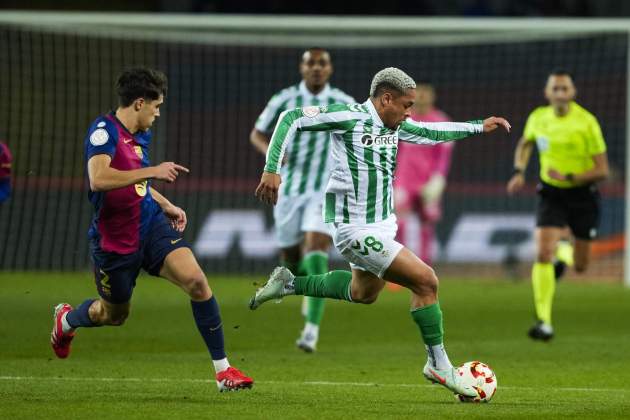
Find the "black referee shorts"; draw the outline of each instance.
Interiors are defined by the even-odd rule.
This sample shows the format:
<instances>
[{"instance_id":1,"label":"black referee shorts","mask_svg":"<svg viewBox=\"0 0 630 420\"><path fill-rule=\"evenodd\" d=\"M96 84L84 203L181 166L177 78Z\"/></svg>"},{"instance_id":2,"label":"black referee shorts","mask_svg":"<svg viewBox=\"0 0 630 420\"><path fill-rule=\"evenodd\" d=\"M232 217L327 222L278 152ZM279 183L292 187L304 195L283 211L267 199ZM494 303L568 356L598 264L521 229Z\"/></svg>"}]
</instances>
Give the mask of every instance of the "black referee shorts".
<instances>
[{"instance_id":1,"label":"black referee shorts","mask_svg":"<svg viewBox=\"0 0 630 420\"><path fill-rule=\"evenodd\" d=\"M538 198L537 213L537 227L569 227L576 238L584 240L590 240L596 238L600 211L600 197L596 184L572 188L560 188L552 186L541 181L537 187Z\"/></svg>"}]
</instances>

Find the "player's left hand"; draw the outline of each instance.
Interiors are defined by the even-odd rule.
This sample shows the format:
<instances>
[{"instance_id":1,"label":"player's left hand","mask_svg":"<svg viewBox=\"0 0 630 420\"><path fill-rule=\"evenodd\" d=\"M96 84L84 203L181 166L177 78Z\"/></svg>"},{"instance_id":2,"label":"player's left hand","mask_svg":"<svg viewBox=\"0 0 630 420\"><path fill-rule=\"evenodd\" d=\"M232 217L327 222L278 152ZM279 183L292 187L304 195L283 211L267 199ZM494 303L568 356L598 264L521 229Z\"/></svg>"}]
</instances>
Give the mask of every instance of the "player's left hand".
<instances>
[{"instance_id":1,"label":"player's left hand","mask_svg":"<svg viewBox=\"0 0 630 420\"><path fill-rule=\"evenodd\" d=\"M505 119L501 117L497 117L491 116L483 121L484 134L485 133L493 131L498 127L501 126L508 132L510 132L511 126L509 122Z\"/></svg>"},{"instance_id":2,"label":"player's left hand","mask_svg":"<svg viewBox=\"0 0 630 420\"><path fill-rule=\"evenodd\" d=\"M163 209L163 211L170 220L171 226L178 232L183 232L187 224L187 219L186 214L184 210L174 205L170 205Z\"/></svg>"},{"instance_id":3,"label":"player's left hand","mask_svg":"<svg viewBox=\"0 0 630 420\"><path fill-rule=\"evenodd\" d=\"M552 168L550 168L547 173L549 177L555 180L560 181L565 181L567 180L565 175L562 174L558 171Z\"/></svg>"}]
</instances>

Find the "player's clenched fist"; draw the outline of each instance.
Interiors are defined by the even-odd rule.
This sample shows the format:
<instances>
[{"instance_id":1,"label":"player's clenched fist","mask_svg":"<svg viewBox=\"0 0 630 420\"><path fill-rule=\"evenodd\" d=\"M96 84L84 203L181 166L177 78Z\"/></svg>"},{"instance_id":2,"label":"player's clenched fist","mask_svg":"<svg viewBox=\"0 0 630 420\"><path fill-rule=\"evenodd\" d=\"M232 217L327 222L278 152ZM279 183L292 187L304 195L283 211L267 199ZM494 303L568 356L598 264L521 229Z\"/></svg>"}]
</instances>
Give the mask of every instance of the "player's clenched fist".
<instances>
[{"instance_id":1,"label":"player's clenched fist","mask_svg":"<svg viewBox=\"0 0 630 420\"><path fill-rule=\"evenodd\" d=\"M483 123L484 132L490 132L494 130L499 126L501 126L508 132L510 132L511 126L507 120L501 117L496 117L492 116L484 120Z\"/></svg>"},{"instance_id":2,"label":"player's clenched fist","mask_svg":"<svg viewBox=\"0 0 630 420\"><path fill-rule=\"evenodd\" d=\"M170 183L175 181L180 171L182 172L189 173L189 169L173 162L164 162L159 165L155 167L156 171L154 178L160 180L166 181Z\"/></svg>"},{"instance_id":3,"label":"player's clenched fist","mask_svg":"<svg viewBox=\"0 0 630 420\"><path fill-rule=\"evenodd\" d=\"M281 179L280 175L273 173L267 172L263 172L260 182L256 190L255 195L260 200L265 203L274 205L277 203L279 187L281 183Z\"/></svg>"}]
</instances>

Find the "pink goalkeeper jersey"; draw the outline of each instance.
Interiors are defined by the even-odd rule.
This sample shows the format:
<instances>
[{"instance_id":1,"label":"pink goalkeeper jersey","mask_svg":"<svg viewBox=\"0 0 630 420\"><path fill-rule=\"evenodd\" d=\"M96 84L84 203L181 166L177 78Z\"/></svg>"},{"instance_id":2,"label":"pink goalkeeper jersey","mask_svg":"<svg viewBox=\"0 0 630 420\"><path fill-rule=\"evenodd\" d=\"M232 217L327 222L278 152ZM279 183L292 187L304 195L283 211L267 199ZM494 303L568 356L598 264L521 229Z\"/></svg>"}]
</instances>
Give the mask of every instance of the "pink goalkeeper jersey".
<instances>
[{"instance_id":1,"label":"pink goalkeeper jersey","mask_svg":"<svg viewBox=\"0 0 630 420\"><path fill-rule=\"evenodd\" d=\"M419 190L431 177L436 172L446 177L449 169L452 150L454 143L443 143L431 146L417 145L400 142L398 146L399 147L396 173L394 182L394 186L410 189ZM421 115L412 113L411 118L416 121L429 122L443 122L450 121L449 117L438 109L434 108L426 114Z\"/></svg>"}]
</instances>

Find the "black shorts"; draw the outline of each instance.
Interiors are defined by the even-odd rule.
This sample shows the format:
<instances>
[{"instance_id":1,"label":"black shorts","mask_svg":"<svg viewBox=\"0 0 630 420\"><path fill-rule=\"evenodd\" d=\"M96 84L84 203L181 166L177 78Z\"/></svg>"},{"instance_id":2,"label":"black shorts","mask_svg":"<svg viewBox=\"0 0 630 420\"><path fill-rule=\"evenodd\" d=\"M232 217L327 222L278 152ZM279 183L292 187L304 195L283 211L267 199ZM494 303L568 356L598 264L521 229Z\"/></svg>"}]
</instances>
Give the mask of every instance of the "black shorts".
<instances>
[{"instance_id":1,"label":"black shorts","mask_svg":"<svg viewBox=\"0 0 630 420\"><path fill-rule=\"evenodd\" d=\"M542 182L537 187L538 198L537 215L537 227L544 227L569 227L576 238L584 240L590 240L596 238L600 211L600 196L595 184L573 188L558 188Z\"/></svg>"},{"instance_id":2,"label":"black shorts","mask_svg":"<svg viewBox=\"0 0 630 420\"><path fill-rule=\"evenodd\" d=\"M140 269L143 269L153 276L159 276L164 260L169 253L176 249L190 246L170 224L167 218L160 213L151 224L146 236L142 242L138 251L131 254L120 254L103 251L100 247L97 240L92 240L90 244L92 261L94 265L95 281L99 295L105 300L111 303L120 304L128 302L131 298Z\"/></svg>"}]
</instances>

